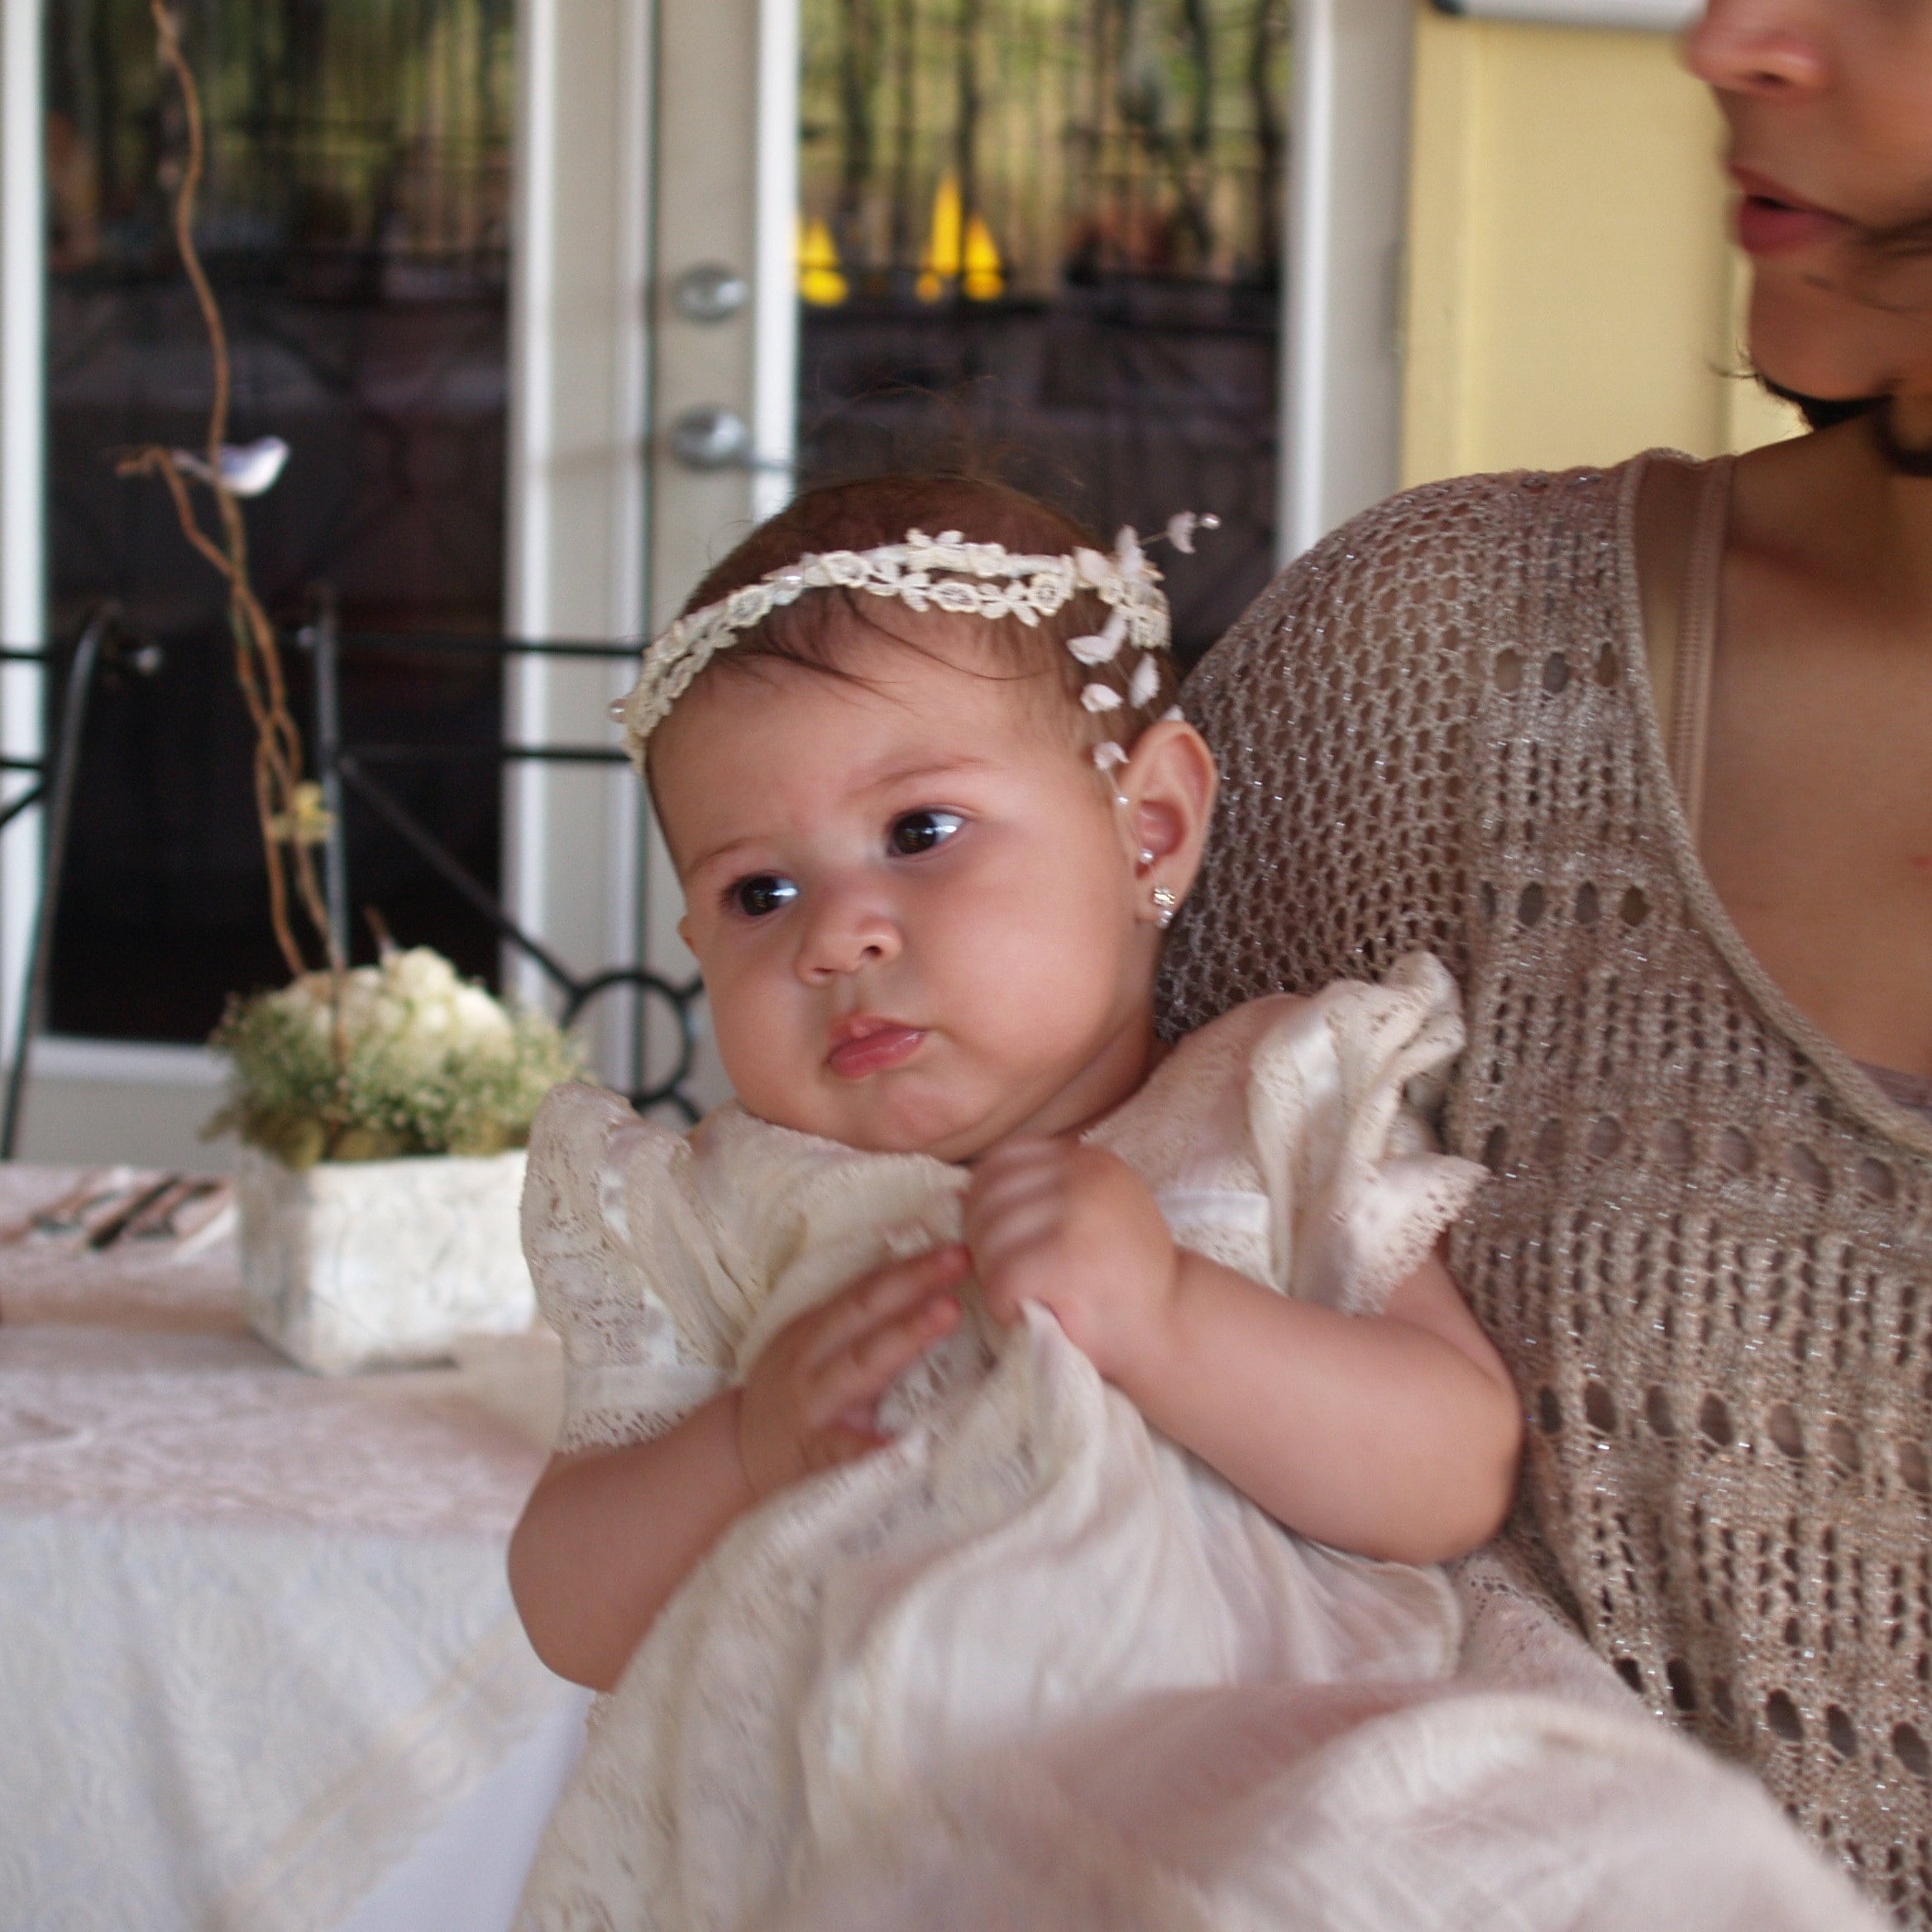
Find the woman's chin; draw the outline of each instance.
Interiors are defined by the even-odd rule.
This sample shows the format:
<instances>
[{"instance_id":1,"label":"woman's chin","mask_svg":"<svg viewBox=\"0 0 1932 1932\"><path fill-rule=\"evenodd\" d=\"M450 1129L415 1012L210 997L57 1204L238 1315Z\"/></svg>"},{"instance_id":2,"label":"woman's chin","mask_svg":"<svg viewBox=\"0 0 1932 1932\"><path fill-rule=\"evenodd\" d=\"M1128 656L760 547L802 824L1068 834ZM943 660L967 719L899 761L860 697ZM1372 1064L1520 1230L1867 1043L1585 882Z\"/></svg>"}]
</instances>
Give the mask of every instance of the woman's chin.
<instances>
[{"instance_id":1,"label":"woman's chin","mask_svg":"<svg viewBox=\"0 0 1932 1932\"><path fill-rule=\"evenodd\" d=\"M1905 389L1932 388L1932 319L1891 311L1853 296L1833 283L1759 269L1750 307L1748 339L1752 365L1764 379L1788 394L1823 400L1857 400Z\"/></svg>"}]
</instances>

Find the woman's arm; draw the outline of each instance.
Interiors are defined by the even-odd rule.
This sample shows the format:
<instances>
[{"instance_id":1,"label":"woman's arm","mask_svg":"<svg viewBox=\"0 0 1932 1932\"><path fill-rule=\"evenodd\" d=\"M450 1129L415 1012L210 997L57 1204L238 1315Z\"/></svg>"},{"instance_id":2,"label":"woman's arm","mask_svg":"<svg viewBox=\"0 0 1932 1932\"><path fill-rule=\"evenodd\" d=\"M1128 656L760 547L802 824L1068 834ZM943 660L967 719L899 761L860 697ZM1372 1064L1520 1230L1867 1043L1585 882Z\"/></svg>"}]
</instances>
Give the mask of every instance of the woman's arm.
<instances>
[{"instance_id":1,"label":"woman's arm","mask_svg":"<svg viewBox=\"0 0 1932 1932\"><path fill-rule=\"evenodd\" d=\"M1499 1525L1512 1493L1522 1432L1518 1405L1506 1374L1440 1262L1432 1258L1397 1287L1380 1315L1351 1315L1291 1298L1175 1246L1145 1184L1114 1155L1074 1141L1013 1143L981 1162L966 1208L966 1228L991 1312L1011 1322L1027 1299L1050 1308L1078 1346L1165 1434L1199 1456L1291 1529L1361 1554L1415 1562L1445 1560L1480 1545Z\"/></svg>"},{"instance_id":2,"label":"woman's arm","mask_svg":"<svg viewBox=\"0 0 1932 1932\"><path fill-rule=\"evenodd\" d=\"M742 1388L714 1398L661 1437L630 1447L554 1456L536 1485L511 1538L508 1566L513 1597L537 1655L557 1674L601 1691L610 1690L659 1611L734 1520L759 1500L809 1473L869 1452L884 1442L873 1426L877 1402L902 1370L954 1326L959 1311L949 1292L967 1271L965 1251L953 1247L882 1267L787 1325L763 1351Z\"/></svg>"}]
</instances>

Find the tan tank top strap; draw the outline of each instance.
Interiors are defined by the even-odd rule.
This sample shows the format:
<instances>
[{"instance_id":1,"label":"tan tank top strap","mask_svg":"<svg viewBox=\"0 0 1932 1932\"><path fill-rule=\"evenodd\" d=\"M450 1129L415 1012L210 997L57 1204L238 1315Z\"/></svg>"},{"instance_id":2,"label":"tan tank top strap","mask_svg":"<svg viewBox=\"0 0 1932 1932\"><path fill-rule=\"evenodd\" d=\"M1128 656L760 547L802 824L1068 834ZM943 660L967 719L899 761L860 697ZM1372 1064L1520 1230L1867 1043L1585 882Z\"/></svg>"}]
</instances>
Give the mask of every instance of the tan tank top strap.
<instances>
[{"instance_id":1,"label":"tan tank top strap","mask_svg":"<svg viewBox=\"0 0 1932 1932\"><path fill-rule=\"evenodd\" d=\"M1671 773L1695 841L1701 818L1711 678L1734 458L1724 455L1710 463L1698 497L1681 610L1668 746Z\"/></svg>"}]
</instances>

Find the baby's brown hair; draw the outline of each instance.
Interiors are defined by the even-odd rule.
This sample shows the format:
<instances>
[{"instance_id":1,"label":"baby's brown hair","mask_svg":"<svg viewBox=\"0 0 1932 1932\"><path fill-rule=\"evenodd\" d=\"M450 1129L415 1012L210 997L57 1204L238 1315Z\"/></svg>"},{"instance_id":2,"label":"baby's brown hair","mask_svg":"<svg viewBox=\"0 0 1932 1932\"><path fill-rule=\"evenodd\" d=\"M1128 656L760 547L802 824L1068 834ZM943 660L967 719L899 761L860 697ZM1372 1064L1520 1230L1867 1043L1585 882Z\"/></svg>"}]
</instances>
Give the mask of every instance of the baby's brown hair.
<instances>
[{"instance_id":1,"label":"baby's brown hair","mask_svg":"<svg viewBox=\"0 0 1932 1932\"><path fill-rule=\"evenodd\" d=\"M684 606L684 615L713 604L810 554L871 549L901 543L914 528L934 538L956 530L969 543L994 543L1022 554L1069 554L1077 548L1108 549L1068 516L1003 485L967 477L938 475L894 475L826 485L807 491L752 533L703 578ZM1067 648L1069 639L1100 632L1111 612L1098 596L1084 590L1033 627L1016 619L974 619L1021 678L1049 677L1064 692L1069 725L1083 744L1111 740L1130 750L1143 729L1175 704L1178 678L1169 652L1153 653L1160 679L1150 699L1136 707L1128 686L1142 654L1126 648L1109 663L1083 665ZM924 649L906 627L920 620L897 600L846 588L813 588L739 635L701 676L777 660L839 676L850 676L838 662L845 618L911 650ZM1095 715L1080 705L1081 691L1097 683L1119 694L1119 707Z\"/></svg>"}]
</instances>

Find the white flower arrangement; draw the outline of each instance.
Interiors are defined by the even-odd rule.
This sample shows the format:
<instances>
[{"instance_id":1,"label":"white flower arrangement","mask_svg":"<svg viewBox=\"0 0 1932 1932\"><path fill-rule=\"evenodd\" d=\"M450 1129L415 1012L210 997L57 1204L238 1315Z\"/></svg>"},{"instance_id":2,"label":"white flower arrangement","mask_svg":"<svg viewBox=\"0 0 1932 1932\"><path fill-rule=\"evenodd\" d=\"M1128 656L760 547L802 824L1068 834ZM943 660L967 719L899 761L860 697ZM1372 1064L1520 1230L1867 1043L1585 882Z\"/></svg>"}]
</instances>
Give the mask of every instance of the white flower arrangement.
<instances>
[{"instance_id":1,"label":"white flower arrangement","mask_svg":"<svg viewBox=\"0 0 1932 1932\"><path fill-rule=\"evenodd\" d=\"M461 980L448 960L428 948L390 951L378 966L352 968L337 980L328 972L307 973L281 989L234 1000L210 1043L231 1060L228 1101L207 1131L232 1131L298 1170L321 1161L368 1161L415 1155L491 1155L524 1145L536 1108L550 1088L581 1071L578 1047L541 1013L511 1013L481 987Z\"/></svg>"}]
</instances>

